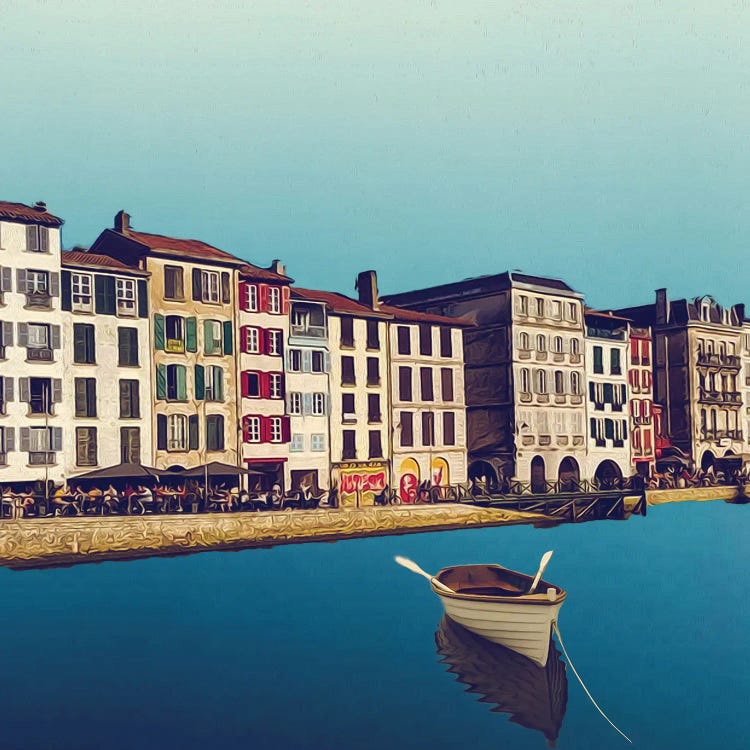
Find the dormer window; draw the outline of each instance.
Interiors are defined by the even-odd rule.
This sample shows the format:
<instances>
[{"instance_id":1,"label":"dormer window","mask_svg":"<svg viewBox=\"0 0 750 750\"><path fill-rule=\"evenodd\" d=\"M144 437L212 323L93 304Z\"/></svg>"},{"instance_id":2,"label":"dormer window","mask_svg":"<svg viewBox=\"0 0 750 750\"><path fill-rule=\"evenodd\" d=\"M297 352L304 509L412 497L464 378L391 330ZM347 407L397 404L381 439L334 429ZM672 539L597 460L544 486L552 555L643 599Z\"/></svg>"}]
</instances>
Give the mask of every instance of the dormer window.
<instances>
[{"instance_id":1,"label":"dormer window","mask_svg":"<svg viewBox=\"0 0 750 750\"><path fill-rule=\"evenodd\" d=\"M701 320L705 322L710 322L710 304L706 301L701 302Z\"/></svg>"},{"instance_id":2,"label":"dormer window","mask_svg":"<svg viewBox=\"0 0 750 750\"><path fill-rule=\"evenodd\" d=\"M26 249L30 252L40 252L45 253L49 252L49 231L47 227L41 226L31 225L26 227Z\"/></svg>"}]
</instances>

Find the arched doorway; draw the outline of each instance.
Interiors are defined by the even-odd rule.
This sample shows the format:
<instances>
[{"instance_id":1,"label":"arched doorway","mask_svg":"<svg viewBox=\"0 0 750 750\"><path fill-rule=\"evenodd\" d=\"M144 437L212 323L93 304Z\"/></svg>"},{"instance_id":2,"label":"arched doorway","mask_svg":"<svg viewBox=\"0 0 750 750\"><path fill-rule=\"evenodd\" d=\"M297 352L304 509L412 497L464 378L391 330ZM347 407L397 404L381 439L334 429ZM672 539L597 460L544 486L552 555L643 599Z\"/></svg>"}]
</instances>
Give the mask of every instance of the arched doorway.
<instances>
[{"instance_id":1,"label":"arched doorway","mask_svg":"<svg viewBox=\"0 0 750 750\"><path fill-rule=\"evenodd\" d=\"M417 490L419 485L420 475L419 467L416 461L412 458L406 458L402 462L399 468L399 497L402 503L408 504L416 502Z\"/></svg>"},{"instance_id":2,"label":"arched doorway","mask_svg":"<svg viewBox=\"0 0 750 750\"><path fill-rule=\"evenodd\" d=\"M450 484L450 476L448 463L444 457L435 457L432 462L432 477L431 481L433 486L444 487Z\"/></svg>"},{"instance_id":3,"label":"arched doorway","mask_svg":"<svg viewBox=\"0 0 750 750\"><path fill-rule=\"evenodd\" d=\"M577 461L571 457L565 457L560 464L558 472L558 483L560 492L572 492L579 489L580 477L580 470Z\"/></svg>"},{"instance_id":4,"label":"arched doorway","mask_svg":"<svg viewBox=\"0 0 750 750\"><path fill-rule=\"evenodd\" d=\"M475 482L481 486L481 488L488 492L496 490L498 483L497 472L488 461L478 460L471 463L468 470L468 476L470 481Z\"/></svg>"},{"instance_id":5,"label":"arched doorway","mask_svg":"<svg viewBox=\"0 0 750 750\"><path fill-rule=\"evenodd\" d=\"M710 468L714 466L715 458L713 453L709 450L706 450L702 456L701 461L701 467L702 471L706 471Z\"/></svg>"},{"instance_id":6,"label":"arched doorway","mask_svg":"<svg viewBox=\"0 0 750 750\"><path fill-rule=\"evenodd\" d=\"M531 489L532 493L539 494L545 493L547 489L546 485L545 466L543 458L539 456L535 456L532 460L531 465Z\"/></svg>"},{"instance_id":7,"label":"arched doorway","mask_svg":"<svg viewBox=\"0 0 750 750\"><path fill-rule=\"evenodd\" d=\"M600 489L607 489L620 488L622 481L622 474L618 465L613 460L606 460L598 465L595 475L595 478Z\"/></svg>"}]
</instances>

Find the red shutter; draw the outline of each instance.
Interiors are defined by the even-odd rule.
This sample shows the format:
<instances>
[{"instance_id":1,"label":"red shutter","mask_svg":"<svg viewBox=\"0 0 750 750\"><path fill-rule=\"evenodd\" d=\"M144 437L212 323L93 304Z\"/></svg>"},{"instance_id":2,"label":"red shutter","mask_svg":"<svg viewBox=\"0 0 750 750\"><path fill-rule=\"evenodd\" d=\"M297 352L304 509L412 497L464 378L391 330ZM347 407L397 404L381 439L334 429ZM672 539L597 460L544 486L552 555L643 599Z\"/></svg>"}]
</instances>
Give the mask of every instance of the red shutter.
<instances>
[{"instance_id":1,"label":"red shutter","mask_svg":"<svg viewBox=\"0 0 750 750\"><path fill-rule=\"evenodd\" d=\"M248 442L248 417L243 415L241 424L242 426L242 438L243 442Z\"/></svg>"},{"instance_id":2,"label":"red shutter","mask_svg":"<svg viewBox=\"0 0 750 750\"><path fill-rule=\"evenodd\" d=\"M241 393L243 397L247 398L249 395L249 385L248 380L249 380L247 372L241 372Z\"/></svg>"},{"instance_id":3,"label":"red shutter","mask_svg":"<svg viewBox=\"0 0 750 750\"><path fill-rule=\"evenodd\" d=\"M289 443L291 439L290 424L290 416L282 416L282 442Z\"/></svg>"},{"instance_id":4,"label":"red shutter","mask_svg":"<svg viewBox=\"0 0 750 750\"><path fill-rule=\"evenodd\" d=\"M269 399L270 393L269 380L268 373L264 372L259 373L260 388L260 397L265 399Z\"/></svg>"},{"instance_id":5,"label":"red shutter","mask_svg":"<svg viewBox=\"0 0 750 750\"><path fill-rule=\"evenodd\" d=\"M283 315L289 315L290 297L290 288L287 286L283 286L281 292L282 305L281 310Z\"/></svg>"},{"instance_id":6,"label":"red shutter","mask_svg":"<svg viewBox=\"0 0 750 750\"><path fill-rule=\"evenodd\" d=\"M239 287L239 299L240 309L244 311L248 311L248 286L247 282L241 281Z\"/></svg>"},{"instance_id":7,"label":"red shutter","mask_svg":"<svg viewBox=\"0 0 750 750\"><path fill-rule=\"evenodd\" d=\"M261 354L268 354L270 350L270 345L269 341L270 337L270 329L259 329L259 346Z\"/></svg>"},{"instance_id":8,"label":"red shutter","mask_svg":"<svg viewBox=\"0 0 750 750\"><path fill-rule=\"evenodd\" d=\"M248 326L242 326L240 329L240 348L241 352L246 353L248 352L247 341L247 332Z\"/></svg>"},{"instance_id":9,"label":"red shutter","mask_svg":"<svg viewBox=\"0 0 750 750\"><path fill-rule=\"evenodd\" d=\"M651 418L651 406L652 402L650 400L646 400L642 403L644 403L644 411L643 416L647 418Z\"/></svg>"},{"instance_id":10,"label":"red shutter","mask_svg":"<svg viewBox=\"0 0 750 750\"><path fill-rule=\"evenodd\" d=\"M258 312L266 312L268 309L268 285L264 284L258 284Z\"/></svg>"},{"instance_id":11,"label":"red shutter","mask_svg":"<svg viewBox=\"0 0 750 750\"><path fill-rule=\"evenodd\" d=\"M631 364L638 364L639 360L639 339L631 339L630 343L631 357Z\"/></svg>"},{"instance_id":12,"label":"red shutter","mask_svg":"<svg viewBox=\"0 0 750 750\"><path fill-rule=\"evenodd\" d=\"M260 416L260 432L261 442L270 442L271 436L271 431L270 418L266 416Z\"/></svg>"}]
</instances>

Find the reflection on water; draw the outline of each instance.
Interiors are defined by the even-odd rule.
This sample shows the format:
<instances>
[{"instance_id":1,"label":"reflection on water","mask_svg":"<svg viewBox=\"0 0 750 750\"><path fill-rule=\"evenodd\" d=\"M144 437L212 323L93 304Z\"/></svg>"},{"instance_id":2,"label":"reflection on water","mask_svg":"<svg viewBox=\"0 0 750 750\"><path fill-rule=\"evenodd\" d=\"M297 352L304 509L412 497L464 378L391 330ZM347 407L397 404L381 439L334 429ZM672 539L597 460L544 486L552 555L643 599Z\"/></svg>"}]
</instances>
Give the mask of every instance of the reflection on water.
<instances>
[{"instance_id":1,"label":"reflection on water","mask_svg":"<svg viewBox=\"0 0 750 750\"><path fill-rule=\"evenodd\" d=\"M435 635L438 654L459 682L468 686L467 692L479 694L481 702L493 704L492 711L509 714L512 722L543 733L550 747L554 747L560 730L567 706L567 685L566 668L553 640L550 644L549 659L544 670L527 658L504 647L481 638L444 616Z\"/></svg>"}]
</instances>

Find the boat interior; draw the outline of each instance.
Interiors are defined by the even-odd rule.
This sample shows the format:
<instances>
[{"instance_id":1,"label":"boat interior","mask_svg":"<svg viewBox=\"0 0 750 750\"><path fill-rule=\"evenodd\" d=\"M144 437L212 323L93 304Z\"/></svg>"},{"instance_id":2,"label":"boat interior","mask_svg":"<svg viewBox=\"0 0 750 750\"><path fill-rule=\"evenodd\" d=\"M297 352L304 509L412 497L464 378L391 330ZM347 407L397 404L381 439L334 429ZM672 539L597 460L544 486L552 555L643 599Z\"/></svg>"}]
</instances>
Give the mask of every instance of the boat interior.
<instances>
[{"instance_id":1,"label":"boat interior","mask_svg":"<svg viewBox=\"0 0 750 750\"><path fill-rule=\"evenodd\" d=\"M496 565L465 565L447 568L443 570L436 576L438 580L451 588L457 593L465 595L484 596L515 597L527 595L529 589L534 578ZM549 587L554 588L559 594L563 590L545 581L540 581L537 588L537 594L544 594Z\"/></svg>"}]
</instances>

